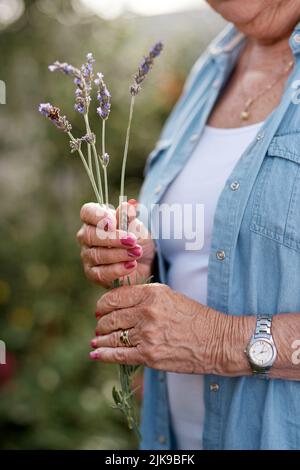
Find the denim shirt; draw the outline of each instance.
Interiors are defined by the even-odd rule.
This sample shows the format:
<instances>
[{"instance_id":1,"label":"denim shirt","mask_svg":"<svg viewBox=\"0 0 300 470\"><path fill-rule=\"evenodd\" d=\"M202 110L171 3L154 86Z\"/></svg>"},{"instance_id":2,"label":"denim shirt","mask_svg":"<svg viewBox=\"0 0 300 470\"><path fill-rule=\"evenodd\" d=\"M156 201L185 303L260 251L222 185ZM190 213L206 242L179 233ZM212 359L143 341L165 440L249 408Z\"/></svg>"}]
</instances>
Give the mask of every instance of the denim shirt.
<instances>
[{"instance_id":1,"label":"denim shirt","mask_svg":"<svg viewBox=\"0 0 300 470\"><path fill-rule=\"evenodd\" d=\"M300 312L300 107L295 100L294 80L300 79L300 22L290 36L290 44L295 60L295 66L288 80L281 102L266 120L253 141L241 157L227 181L220 196L215 214L208 271L208 305L218 311L233 315L249 315ZM205 375L205 417L203 441L204 449L300 449L300 382L276 379L264 380L250 376L232 378L212 375ZM220 92L231 72L244 43L244 37L230 24L209 47L202 57L195 64L185 86L183 94L167 122L154 151L150 154L146 167L146 177L141 193L140 202L150 208L152 204L157 204L191 154L201 135L203 128ZM176 449L176 443L171 429L165 372L146 368L141 430L142 434L141 449ZM158 239L157 244L159 278L162 283L166 282L167 267L162 256Z\"/></svg>"}]
</instances>

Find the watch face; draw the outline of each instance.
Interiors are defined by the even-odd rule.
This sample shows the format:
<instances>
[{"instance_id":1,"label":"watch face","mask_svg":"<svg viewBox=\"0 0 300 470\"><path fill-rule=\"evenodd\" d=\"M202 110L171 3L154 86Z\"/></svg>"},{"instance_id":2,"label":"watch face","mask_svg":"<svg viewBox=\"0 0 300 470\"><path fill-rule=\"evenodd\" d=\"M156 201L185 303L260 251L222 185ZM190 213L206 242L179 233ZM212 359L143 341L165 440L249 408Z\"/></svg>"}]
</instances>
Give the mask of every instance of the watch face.
<instances>
[{"instance_id":1,"label":"watch face","mask_svg":"<svg viewBox=\"0 0 300 470\"><path fill-rule=\"evenodd\" d=\"M264 340L258 339L260 340L257 340L250 346L249 351L249 356L252 363L260 367L263 367L267 365L272 361L274 353L274 350L272 344Z\"/></svg>"}]
</instances>

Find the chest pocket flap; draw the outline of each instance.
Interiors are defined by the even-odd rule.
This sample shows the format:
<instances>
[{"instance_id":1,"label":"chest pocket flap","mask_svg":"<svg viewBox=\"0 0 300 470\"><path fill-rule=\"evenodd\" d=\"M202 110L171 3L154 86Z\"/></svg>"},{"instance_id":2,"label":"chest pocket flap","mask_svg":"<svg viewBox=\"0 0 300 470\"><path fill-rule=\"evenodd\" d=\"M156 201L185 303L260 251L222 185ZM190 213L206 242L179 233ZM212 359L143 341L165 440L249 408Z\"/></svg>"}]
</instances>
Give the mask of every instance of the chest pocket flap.
<instances>
[{"instance_id":1,"label":"chest pocket flap","mask_svg":"<svg viewBox=\"0 0 300 470\"><path fill-rule=\"evenodd\" d=\"M293 249L300 252L300 131L289 134L276 136L272 139L266 156L264 160L256 181L253 191L253 203L251 224L250 228L252 231L269 238Z\"/></svg>"}]
</instances>

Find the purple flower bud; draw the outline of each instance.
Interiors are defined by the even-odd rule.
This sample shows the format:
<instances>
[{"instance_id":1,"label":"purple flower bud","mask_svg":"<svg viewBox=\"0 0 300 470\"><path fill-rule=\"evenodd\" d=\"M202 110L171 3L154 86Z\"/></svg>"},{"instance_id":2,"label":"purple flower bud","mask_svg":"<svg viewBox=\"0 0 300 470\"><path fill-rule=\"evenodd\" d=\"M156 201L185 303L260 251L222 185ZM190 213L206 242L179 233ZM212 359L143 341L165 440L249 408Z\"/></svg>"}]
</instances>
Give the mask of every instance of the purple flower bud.
<instances>
[{"instance_id":1,"label":"purple flower bud","mask_svg":"<svg viewBox=\"0 0 300 470\"><path fill-rule=\"evenodd\" d=\"M157 42L150 51L148 56L144 57L143 63L139 66L138 71L135 75L133 83L130 87L130 91L131 95L136 96L141 89L141 84L145 79L147 75L151 69L154 63L154 59L159 56L163 48L162 42Z\"/></svg>"},{"instance_id":2,"label":"purple flower bud","mask_svg":"<svg viewBox=\"0 0 300 470\"><path fill-rule=\"evenodd\" d=\"M110 154L106 153L102 156L102 163L104 167L107 167L109 163L109 155Z\"/></svg>"},{"instance_id":3,"label":"purple flower bud","mask_svg":"<svg viewBox=\"0 0 300 470\"><path fill-rule=\"evenodd\" d=\"M111 106L110 101L111 95L106 86L106 85L103 80L105 76L101 73L97 73L97 77L94 81L94 82L98 87L97 100L98 98L99 103L99 107L97 108L97 112L103 120L107 119L109 117Z\"/></svg>"},{"instance_id":4,"label":"purple flower bud","mask_svg":"<svg viewBox=\"0 0 300 470\"><path fill-rule=\"evenodd\" d=\"M55 61L54 64L51 65L47 68L52 72L58 71L66 74L67 75L78 77L80 76L80 72L78 69L71 65L67 63L62 63L58 61Z\"/></svg>"},{"instance_id":5,"label":"purple flower bud","mask_svg":"<svg viewBox=\"0 0 300 470\"><path fill-rule=\"evenodd\" d=\"M95 60L92 53L87 53L86 58L89 63L94 63L95 61Z\"/></svg>"},{"instance_id":6,"label":"purple flower bud","mask_svg":"<svg viewBox=\"0 0 300 470\"><path fill-rule=\"evenodd\" d=\"M71 124L67 120L66 116L61 116L60 113L60 109L56 107L55 107L49 103L41 103L39 106L39 112L44 116L51 120L55 126L65 132L69 132L72 128Z\"/></svg>"},{"instance_id":7,"label":"purple flower bud","mask_svg":"<svg viewBox=\"0 0 300 470\"><path fill-rule=\"evenodd\" d=\"M74 106L75 110L82 114L84 114L86 111L86 109L83 103L81 102L77 103Z\"/></svg>"},{"instance_id":8,"label":"purple flower bud","mask_svg":"<svg viewBox=\"0 0 300 470\"><path fill-rule=\"evenodd\" d=\"M81 146L81 139L74 139L76 140L71 140L70 143L71 153L75 153L73 152L80 150Z\"/></svg>"},{"instance_id":9,"label":"purple flower bud","mask_svg":"<svg viewBox=\"0 0 300 470\"><path fill-rule=\"evenodd\" d=\"M95 144L96 142L96 137L94 133L89 133L91 134L87 134L79 139L83 142L85 142L91 144Z\"/></svg>"}]
</instances>

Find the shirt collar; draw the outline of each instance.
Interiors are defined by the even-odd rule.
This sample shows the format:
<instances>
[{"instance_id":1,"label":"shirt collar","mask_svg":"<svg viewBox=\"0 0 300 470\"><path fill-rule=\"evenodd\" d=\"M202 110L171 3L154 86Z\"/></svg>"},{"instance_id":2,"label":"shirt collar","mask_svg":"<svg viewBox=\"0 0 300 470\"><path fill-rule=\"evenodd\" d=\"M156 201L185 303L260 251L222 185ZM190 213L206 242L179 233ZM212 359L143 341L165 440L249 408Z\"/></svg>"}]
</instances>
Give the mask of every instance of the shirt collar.
<instances>
[{"instance_id":1,"label":"shirt collar","mask_svg":"<svg viewBox=\"0 0 300 470\"><path fill-rule=\"evenodd\" d=\"M294 30L290 37L289 42L291 49L294 55L299 54L300 52L300 22L299 22L294 29Z\"/></svg>"}]
</instances>

